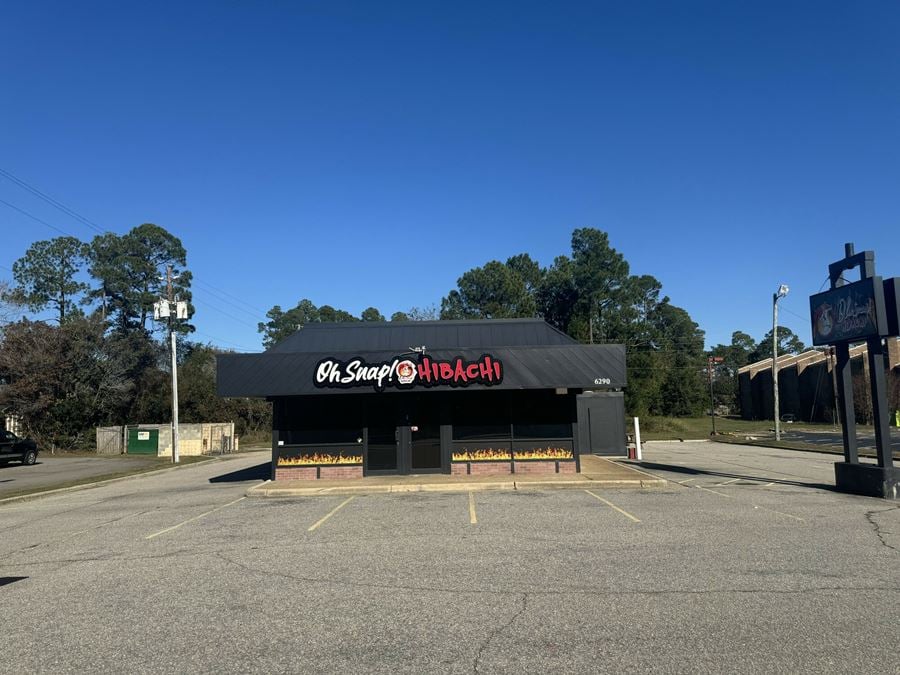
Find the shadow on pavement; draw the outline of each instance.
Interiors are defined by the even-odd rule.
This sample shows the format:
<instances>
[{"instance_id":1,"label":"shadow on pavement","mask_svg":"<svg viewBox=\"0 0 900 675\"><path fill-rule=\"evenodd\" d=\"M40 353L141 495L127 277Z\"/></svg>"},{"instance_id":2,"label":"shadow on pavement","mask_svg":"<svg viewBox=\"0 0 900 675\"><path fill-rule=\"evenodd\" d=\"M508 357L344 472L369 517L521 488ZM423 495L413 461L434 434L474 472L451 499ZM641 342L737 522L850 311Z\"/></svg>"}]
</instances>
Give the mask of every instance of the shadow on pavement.
<instances>
[{"instance_id":1,"label":"shadow on pavement","mask_svg":"<svg viewBox=\"0 0 900 675\"><path fill-rule=\"evenodd\" d=\"M271 462L267 461L258 465L216 476L209 479L209 483L223 483L253 481L262 481L271 478Z\"/></svg>"},{"instance_id":2,"label":"shadow on pavement","mask_svg":"<svg viewBox=\"0 0 900 675\"><path fill-rule=\"evenodd\" d=\"M672 465L640 461L642 462L627 462L648 470L654 470L665 471L693 476L706 475L720 478L739 479L773 483L781 485L787 485L835 491L834 485L783 479L766 476L760 476L696 469L684 466Z\"/></svg>"}]
</instances>

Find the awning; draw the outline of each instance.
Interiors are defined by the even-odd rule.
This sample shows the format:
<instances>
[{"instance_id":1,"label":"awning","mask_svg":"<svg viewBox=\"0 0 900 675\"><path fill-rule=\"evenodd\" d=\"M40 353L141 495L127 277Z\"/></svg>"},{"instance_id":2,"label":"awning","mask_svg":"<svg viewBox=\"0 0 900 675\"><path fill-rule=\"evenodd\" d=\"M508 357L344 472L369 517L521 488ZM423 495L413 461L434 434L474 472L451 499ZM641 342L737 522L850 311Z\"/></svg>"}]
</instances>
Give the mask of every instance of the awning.
<instances>
[{"instance_id":1,"label":"awning","mask_svg":"<svg viewBox=\"0 0 900 675\"><path fill-rule=\"evenodd\" d=\"M261 354L222 354L217 357L217 389L219 395L229 397L257 397L415 391L546 389L554 388L593 389L623 388L626 384L625 349L623 345L572 345L495 347L481 349L430 350L424 355L389 351L314 353L307 352L281 353L271 351ZM397 363L410 361L420 374L405 384L397 382ZM478 364L484 365L483 356L488 356L491 364L500 363L502 378L478 376ZM453 368L457 377L449 379L439 377L429 380L424 376L440 363L442 369ZM374 385L373 378L391 368L389 383L385 377L380 379L381 389ZM348 383L341 381L355 375L360 377ZM339 367L333 367L327 362L339 362ZM446 374L437 369L436 375Z\"/></svg>"}]
</instances>

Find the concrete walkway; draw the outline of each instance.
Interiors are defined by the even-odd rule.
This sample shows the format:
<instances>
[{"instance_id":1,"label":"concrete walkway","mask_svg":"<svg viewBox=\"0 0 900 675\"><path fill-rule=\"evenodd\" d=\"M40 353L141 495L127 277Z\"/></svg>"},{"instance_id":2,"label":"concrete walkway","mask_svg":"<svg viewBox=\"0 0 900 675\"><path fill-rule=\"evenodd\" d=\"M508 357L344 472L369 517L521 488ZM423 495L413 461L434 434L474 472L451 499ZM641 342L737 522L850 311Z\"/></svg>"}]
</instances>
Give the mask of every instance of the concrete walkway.
<instances>
[{"instance_id":1,"label":"concrete walkway","mask_svg":"<svg viewBox=\"0 0 900 675\"><path fill-rule=\"evenodd\" d=\"M563 474L492 476L453 476L446 474L431 474L400 476L373 476L360 479L339 480L293 481L269 481L249 489L246 494L251 497L288 497L339 494L360 494L410 492L450 492L492 490L513 490L605 487L610 488L660 488L667 484L666 480L613 460L592 455L581 456L581 474Z\"/></svg>"}]
</instances>

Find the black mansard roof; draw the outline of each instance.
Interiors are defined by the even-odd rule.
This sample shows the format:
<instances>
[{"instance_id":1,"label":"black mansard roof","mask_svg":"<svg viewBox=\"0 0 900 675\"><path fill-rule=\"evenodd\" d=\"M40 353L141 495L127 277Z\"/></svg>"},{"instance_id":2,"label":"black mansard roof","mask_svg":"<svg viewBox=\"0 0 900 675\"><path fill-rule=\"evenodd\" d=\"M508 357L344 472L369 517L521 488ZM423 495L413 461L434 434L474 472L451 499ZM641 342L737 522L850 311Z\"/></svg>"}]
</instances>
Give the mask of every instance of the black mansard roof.
<instances>
[{"instance_id":1,"label":"black mansard roof","mask_svg":"<svg viewBox=\"0 0 900 675\"><path fill-rule=\"evenodd\" d=\"M392 322L357 322L309 324L268 350L267 353L331 353L375 351L391 351L404 352L413 346L426 346L428 350L562 345L577 344L575 340L540 319L500 319L496 320L460 320Z\"/></svg>"},{"instance_id":2,"label":"black mansard roof","mask_svg":"<svg viewBox=\"0 0 900 675\"><path fill-rule=\"evenodd\" d=\"M342 359L359 358L369 363L385 362L423 346L432 360L461 358L473 362L486 353L503 363L503 382L490 388L504 389L589 388L622 388L626 382L624 345L582 345L540 319L509 319L418 322L360 322L309 324L262 354L225 354L218 356L218 395L259 397L334 394L350 392L363 393L366 389L320 389L313 384L316 365L325 358ZM439 385L432 390L450 389Z\"/></svg>"}]
</instances>

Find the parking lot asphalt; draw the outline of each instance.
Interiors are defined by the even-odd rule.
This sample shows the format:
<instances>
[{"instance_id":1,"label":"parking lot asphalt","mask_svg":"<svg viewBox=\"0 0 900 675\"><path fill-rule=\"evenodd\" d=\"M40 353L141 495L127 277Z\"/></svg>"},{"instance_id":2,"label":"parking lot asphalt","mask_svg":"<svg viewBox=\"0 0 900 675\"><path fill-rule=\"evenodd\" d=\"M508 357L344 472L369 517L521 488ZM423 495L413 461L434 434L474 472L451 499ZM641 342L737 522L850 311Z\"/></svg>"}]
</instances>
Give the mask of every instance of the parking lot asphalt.
<instances>
[{"instance_id":1,"label":"parking lot asphalt","mask_svg":"<svg viewBox=\"0 0 900 675\"><path fill-rule=\"evenodd\" d=\"M900 511L895 503L833 492L832 456L711 443L646 444L643 468L673 481L667 489L392 494L249 500L243 494L266 474L261 456L242 457L0 508L0 617L6 630L1 672L451 672L455 673L588 672L899 672L895 636L900 614Z\"/></svg>"},{"instance_id":2,"label":"parking lot asphalt","mask_svg":"<svg viewBox=\"0 0 900 675\"><path fill-rule=\"evenodd\" d=\"M840 429L833 431L796 431L790 428L790 425L782 425L782 436L783 440L796 441L817 445L833 447L842 451L843 443ZM876 445L874 434L867 431L857 434L858 449L875 453ZM889 429L891 448L894 453L900 453L900 431L896 428Z\"/></svg>"},{"instance_id":3,"label":"parking lot asphalt","mask_svg":"<svg viewBox=\"0 0 900 675\"><path fill-rule=\"evenodd\" d=\"M154 457L124 456L77 456L71 457L51 455L43 452L39 454L37 464L30 466L25 466L15 462L0 466L0 499L25 490L40 488L50 489L72 481L118 473L142 467L154 466L161 463Z\"/></svg>"}]
</instances>

